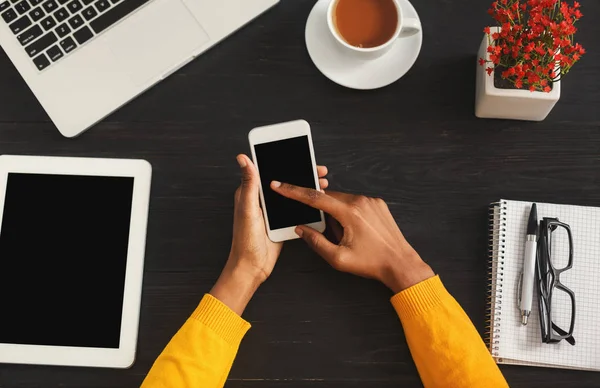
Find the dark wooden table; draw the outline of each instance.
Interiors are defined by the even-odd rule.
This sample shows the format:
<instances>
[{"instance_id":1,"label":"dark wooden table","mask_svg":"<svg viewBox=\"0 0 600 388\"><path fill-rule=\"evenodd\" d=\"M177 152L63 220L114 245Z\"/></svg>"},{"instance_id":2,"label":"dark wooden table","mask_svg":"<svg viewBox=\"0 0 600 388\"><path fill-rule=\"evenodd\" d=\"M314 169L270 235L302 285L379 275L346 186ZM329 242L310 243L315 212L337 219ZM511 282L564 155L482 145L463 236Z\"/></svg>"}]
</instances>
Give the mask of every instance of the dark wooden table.
<instances>
[{"instance_id":1,"label":"dark wooden table","mask_svg":"<svg viewBox=\"0 0 600 388\"><path fill-rule=\"evenodd\" d=\"M324 78L310 61L304 43L304 25L314 0L284 0L279 6L75 140L61 137L7 58L0 53L0 153L139 158L150 160L154 168L137 362L130 370L0 365L0 388L87 388L139 386L157 355L215 281L227 256L231 240L232 197L239 180L235 154L248 151L246 133L255 126L301 118L311 122L318 161L329 166L332 188L384 197L409 240L438 273L483 335L485 308L487 227L487 204L500 198L561 202L600 206L600 24L594 17L600 16L600 2L584 0L579 39L589 52L563 83L563 97L547 120L541 123L480 120L473 115L475 56L487 20L487 2L472 0L422 0L415 3L424 27L424 46L415 67L400 81L382 90L364 92L345 89ZM335 272L300 242L287 243L272 278L258 292L244 315L254 326L245 339L226 386L230 388L315 387L412 387L421 385L398 319L388 301L390 294L382 285ZM600 387L599 373L502 366L502 370L512 387Z\"/></svg>"}]
</instances>

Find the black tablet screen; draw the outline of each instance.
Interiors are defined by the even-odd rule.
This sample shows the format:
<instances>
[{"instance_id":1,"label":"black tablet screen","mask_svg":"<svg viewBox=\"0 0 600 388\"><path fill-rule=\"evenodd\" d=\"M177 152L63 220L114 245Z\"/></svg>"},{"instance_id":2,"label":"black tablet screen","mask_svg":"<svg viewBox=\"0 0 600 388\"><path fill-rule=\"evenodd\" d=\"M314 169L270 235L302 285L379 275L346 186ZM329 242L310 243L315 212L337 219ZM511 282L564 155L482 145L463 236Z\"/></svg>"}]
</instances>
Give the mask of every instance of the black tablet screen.
<instances>
[{"instance_id":1,"label":"black tablet screen","mask_svg":"<svg viewBox=\"0 0 600 388\"><path fill-rule=\"evenodd\" d=\"M7 182L0 233L0 343L107 348L119 348L119 346L134 177L103 177L9 173Z\"/></svg>"}]
</instances>

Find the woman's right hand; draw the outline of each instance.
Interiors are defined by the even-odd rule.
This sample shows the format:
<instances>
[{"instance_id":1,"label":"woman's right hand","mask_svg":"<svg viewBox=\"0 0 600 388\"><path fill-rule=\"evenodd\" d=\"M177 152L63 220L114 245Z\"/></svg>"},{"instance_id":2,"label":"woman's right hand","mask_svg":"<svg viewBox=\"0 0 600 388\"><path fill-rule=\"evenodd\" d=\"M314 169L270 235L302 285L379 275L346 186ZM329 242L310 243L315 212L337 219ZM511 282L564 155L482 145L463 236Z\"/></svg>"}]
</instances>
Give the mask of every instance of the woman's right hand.
<instances>
[{"instance_id":1,"label":"woman's right hand","mask_svg":"<svg viewBox=\"0 0 600 388\"><path fill-rule=\"evenodd\" d=\"M329 191L325 193L312 189L299 187L274 181L270 185L274 191L288 198L293 199L329 214L334 220L329 224L339 244L332 243L322 234L307 226L297 226L296 232L309 246L326 260L335 269L367 278L375 279L383 283L395 293L402 291L418 283L434 276L433 272L406 240L395 221L386 204L382 199L359 196Z\"/></svg>"}]
</instances>

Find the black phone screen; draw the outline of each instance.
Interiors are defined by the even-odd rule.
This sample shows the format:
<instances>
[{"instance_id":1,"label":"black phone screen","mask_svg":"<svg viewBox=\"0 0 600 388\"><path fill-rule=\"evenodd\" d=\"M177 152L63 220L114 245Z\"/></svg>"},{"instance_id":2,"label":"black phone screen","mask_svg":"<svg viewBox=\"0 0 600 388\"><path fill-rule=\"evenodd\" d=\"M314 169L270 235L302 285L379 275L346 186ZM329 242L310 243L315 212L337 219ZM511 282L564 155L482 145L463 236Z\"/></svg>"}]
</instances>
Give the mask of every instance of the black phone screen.
<instances>
[{"instance_id":1,"label":"black phone screen","mask_svg":"<svg viewBox=\"0 0 600 388\"><path fill-rule=\"evenodd\" d=\"M309 145L309 136L301 136L267 143L254 145L256 157L261 178L261 183L265 201L270 229L275 230L305 224L313 223L321 221L320 211L293 200L284 197L273 191L270 187L270 183L274 180L291 184L315 189L315 180Z\"/></svg>"}]
</instances>

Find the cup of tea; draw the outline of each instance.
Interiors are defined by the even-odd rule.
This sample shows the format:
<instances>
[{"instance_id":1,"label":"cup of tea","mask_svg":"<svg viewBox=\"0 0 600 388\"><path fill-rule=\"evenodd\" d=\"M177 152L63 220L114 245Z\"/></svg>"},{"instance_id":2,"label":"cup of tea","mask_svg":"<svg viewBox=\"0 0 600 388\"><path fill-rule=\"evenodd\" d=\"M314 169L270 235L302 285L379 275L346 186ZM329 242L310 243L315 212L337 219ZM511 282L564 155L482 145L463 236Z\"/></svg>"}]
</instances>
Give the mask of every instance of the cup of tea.
<instances>
[{"instance_id":1,"label":"cup of tea","mask_svg":"<svg viewBox=\"0 0 600 388\"><path fill-rule=\"evenodd\" d=\"M345 50L354 56L363 59L375 59L389 51L397 40L413 35L421 30L421 25L418 19L404 16L399 0L330 0L327 16L329 30L335 39Z\"/></svg>"}]
</instances>

